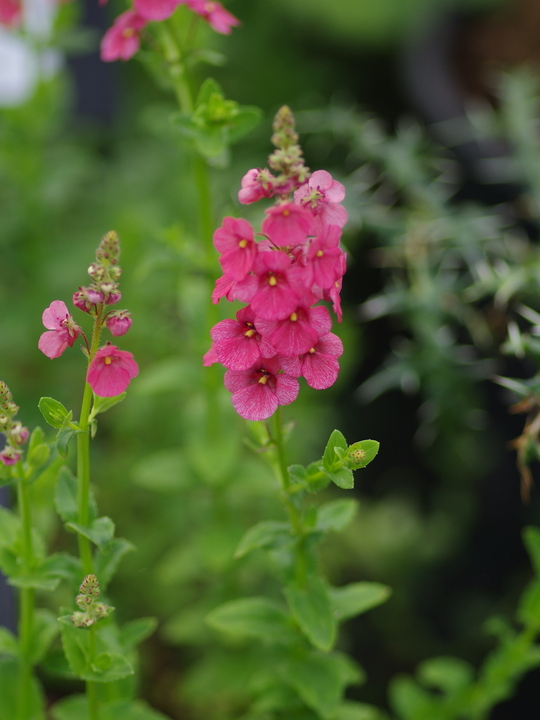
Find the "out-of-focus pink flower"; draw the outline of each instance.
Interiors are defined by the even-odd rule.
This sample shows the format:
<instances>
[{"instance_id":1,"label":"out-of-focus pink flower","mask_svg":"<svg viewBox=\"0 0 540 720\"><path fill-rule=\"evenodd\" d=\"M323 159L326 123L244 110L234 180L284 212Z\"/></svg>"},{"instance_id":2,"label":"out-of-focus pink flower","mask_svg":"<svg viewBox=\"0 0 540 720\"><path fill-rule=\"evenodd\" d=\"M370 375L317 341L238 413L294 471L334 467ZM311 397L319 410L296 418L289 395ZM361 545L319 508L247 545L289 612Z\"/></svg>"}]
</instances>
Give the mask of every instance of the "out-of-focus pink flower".
<instances>
[{"instance_id":1,"label":"out-of-focus pink flower","mask_svg":"<svg viewBox=\"0 0 540 720\"><path fill-rule=\"evenodd\" d=\"M241 180L241 188L238 194L238 200L243 204L249 204L257 201L263 198L270 198L274 193L274 187L273 182L275 179L268 169L255 168L248 171Z\"/></svg>"},{"instance_id":2,"label":"out-of-focus pink flower","mask_svg":"<svg viewBox=\"0 0 540 720\"><path fill-rule=\"evenodd\" d=\"M279 405L286 405L292 403L297 397L299 390L299 384L297 379L283 372L280 363L276 358L261 361L245 371L239 371L227 370L224 377L224 384L232 394L232 403L239 415L248 420L264 420L271 416Z\"/></svg>"},{"instance_id":3,"label":"out-of-focus pink flower","mask_svg":"<svg viewBox=\"0 0 540 720\"><path fill-rule=\"evenodd\" d=\"M304 241L308 235L312 232L314 226L312 214L308 211L299 205L294 203L284 203L273 206L266 211L267 217L262 224L262 230L276 246L290 246Z\"/></svg>"},{"instance_id":4,"label":"out-of-focus pink flower","mask_svg":"<svg viewBox=\"0 0 540 720\"><path fill-rule=\"evenodd\" d=\"M178 0L134 0L134 9L139 15L149 21L161 21L171 16L178 5Z\"/></svg>"},{"instance_id":5,"label":"out-of-focus pink flower","mask_svg":"<svg viewBox=\"0 0 540 720\"><path fill-rule=\"evenodd\" d=\"M330 173L322 169L313 173L307 182L297 189L294 194L294 201L304 206L310 208L318 220L320 225L336 225L342 228L347 221L348 216L344 207L339 204L345 197L345 189L343 185L332 178Z\"/></svg>"},{"instance_id":6,"label":"out-of-focus pink flower","mask_svg":"<svg viewBox=\"0 0 540 720\"><path fill-rule=\"evenodd\" d=\"M130 328L132 323L131 313L125 310L112 312L106 319L106 326L113 336L117 337L126 334Z\"/></svg>"},{"instance_id":7,"label":"out-of-focus pink flower","mask_svg":"<svg viewBox=\"0 0 540 720\"><path fill-rule=\"evenodd\" d=\"M203 367L209 367L213 364L219 362L215 347L213 342L208 351L204 354L203 359Z\"/></svg>"},{"instance_id":8,"label":"out-of-focus pink flower","mask_svg":"<svg viewBox=\"0 0 540 720\"><path fill-rule=\"evenodd\" d=\"M42 319L43 324L48 331L42 334L38 342L38 348L48 357L52 359L59 357L67 347L71 347L74 343L82 329L75 323L64 302L57 300L52 302L48 308L43 312Z\"/></svg>"},{"instance_id":9,"label":"out-of-focus pink flower","mask_svg":"<svg viewBox=\"0 0 540 720\"><path fill-rule=\"evenodd\" d=\"M137 376L139 371L138 366L130 352L119 350L116 346L108 344L97 351L88 369L87 380L95 394L101 397L114 397L124 392L133 378Z\"/></svg>"},{"instance_id":10,"label":"out-of-focus pink flower","mask_svg":"<svg viewBox=\"0 0 540 720\"><path fill-rule=\"evenodd\" d=\"M0 25L4 25L10 27L14 27L19 25L21 20L21 5L20 0L0 0Z\"/></svg>"},{"instance_id":11,"label":"out-of-focus pink flower","mask_svg":"<svg viewBox=\"0 0 540 720\"><path fill-rule=\"evenodd\" d=\"M206 20L215 31L222 34L230 34L233 27L237 26L241 23L237 18L225 9L220 3L213 0L184 0L185 4L194 12Z\"/></svg>"},{"instance_id":12,"label":"out-of-focus pink flower","mask_svg":"<svg viewBox=\"0 0 540 720\"><path fill-rule=\"evenodd\" d=\"M105 34L101 42L101 48L100 55L102 60L106 62L114 61L120 59L126 61L136 54L140 46L140 31L147 25L147 20L134 10L127 10L115 19L113 25Z\"/></svg>"},{"instance_id":13,"label":"out-of-focus pink flower","mask_svg":"<svg viewBox=\"0 0 540 720\"><path fill-rule=\"evenodd\" d=\"M7 446L0 454L0 460L4 465L9 466L16 464L21 458L23 454L16 450L11 446Z\"/></svg>"}]
</instances>

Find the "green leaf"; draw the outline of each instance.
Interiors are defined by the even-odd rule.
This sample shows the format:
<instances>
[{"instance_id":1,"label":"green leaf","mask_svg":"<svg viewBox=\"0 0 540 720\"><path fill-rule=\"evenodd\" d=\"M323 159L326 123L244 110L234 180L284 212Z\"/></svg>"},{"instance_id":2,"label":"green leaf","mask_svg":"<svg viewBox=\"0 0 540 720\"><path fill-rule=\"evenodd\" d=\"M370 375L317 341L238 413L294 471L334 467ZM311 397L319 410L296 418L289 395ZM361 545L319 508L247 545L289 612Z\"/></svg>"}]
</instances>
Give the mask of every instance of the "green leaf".
<instances>
[{"instance_id":1,"label":"green leaf","mask_svg":"<svg viewBox=\"0 0 540 720\"><path fill-rule=\"evenodd\" d=\"M428 659L420 664L417 670L417 674L419 679L424 685L438 689L449 695L460 692L474 680L474 669L470 664L463 660L458 658L447 656L441 656Z\"/></svg>"},{"instance_id":2,"label":"green leaf","mask_svg":"<svg viewBox=\"0 0 540 720\"><path fill-rule=\"evenodd\" d=\"M0 711L2 720L10 720L21 717L18 710L19 684L20 669L18 661L15 658L7 657L0 657ZM44 720L45 716L44 702L38 684L32 676L29 687L28 714L23 720Z\"/></svg>"},{"instance_id":3,"label":"green leaf","mask_svg":"<svg viewBox=\"0 0 540 720\"><path fill-rule=\"evenodd\" d=\"M331 472L338 468L334 466L339 459L334 448L338 447L346 451L348 447L347 443L342 433L338 430L334 430L331 434L325 449L322 460L324 471Z\"/></svg>"},{"instance_id":4,"label":"green leaf","mask_svg":"<svg viewBox=\"0 0 540 720\"><path fill-rule=\"evenodd\" d=\"M9 510L0 506L0 547L13 547L17 540L18 532L20 525L19 519L16 514Z\"/></svg>"},{"instance_id":5,"label":"green leaf","mask_svg":"<svg viewBox=\"0 0 540 720\"><path fill-rule=\"evenodd\" d=\"M330 482L330 478L323 469L321 461L317 461L309 464L306 469L306 481L309 492L315 493L326 487Z\"/></svg>"},{"instance_id":6,"label":"green leaf","mask_svg":"<svg viewBox=\"0 0 540 720\"><path fill-rule=\"evenodd\" d=\"M11 633L6 627L0 626L0 656L7 655L16 657L18 654L18 642L16 636Z\"/></svg>"},{"instance_id":7,"label":"green leaf","mask_svg":"<svg viewBox=\"0 0 540 720\"><path fill-rule=\"evenodd\" d=\"M44 609L37 609L34 613L34 619L30 652L32 662L36 664L40 662L47 652L51 644L58 634L60 630L60 626L57 620L56 615L49 611Z\"/></svg>"},{"instance_id":8,"label":"green leaf","mask_svg":"<svg viewBox=\"0 0 540 720\"><path fill-rule=\"evenodd\" d=\"M390 704L393 710L404 720L430 720L437 715L434 712L432 696L427 691L422 688L411 678L407 676L398 676L391 681L389 692Z\"/></svg>"},{"instance_id":9,"label":"green leaf","mask_svg":"<svg viewBox=\"0 0 540 720\"><path fill-rule=\"evenodd\" d=\"M367 704L350 701L347 701L338 707L332 719L333 720L385 720L388 716L382 712L379 708Z\"/></svg>"},{"instance_id":10,"label":"green leaf","mask_svg":"<svg viewBox=\"0 0 540 720\"><path fill-rule=\"evenodd\" d=\"M275 548L285 544L291 542L292 538L289 524L285 522L271 521L263 521L250 528L241 539L235 552L234 558L243 557L253 550L259 548L267 549L271 548Z\"/></svg>"},{"instance_id":11,"label":"green leaf","mask_svg":"<svg viewBox=\"0 0 540 720\"><path fill-rule=\"evenodd\" d=\"M219 95L223 96L223 91L220 85L215 79L208 77L202 83L194 106L197 108L204 104L208 103L212 95Z\"/></svg>"},{"instance_id":12,"label":"green leaf","mask_svg":"<svg viewBox=\"0 0 540 720\"><path fill-rule=\"evenodd\" d=\"M58 513L65 523L76 522L78 515L78 507L77 490L78 483L77 479L67 466L62 466L59 472L55 492L55 505ZM92 523L95 518L97 513L96 504L92 492L90 496L89 518Z\"/></svg>"},{"instance_id":13,"label":"green leaf","mask_svg":"<svg viewBox=\"0 0 540 720\"><path fill-rule=\"evenodd\" d=\"M341 702L344 689L350 684L360 682L363 678L363 674L350 658L340 653L323 654L311 651L302 657L291 659L285 663L282 672L282 679L293 688L307 705L325 720L333 718L337 708Z\"/></svg>"},{"instance_id":14,"label":"green leaf","mask_svg":"<svg viewBox=\"0 0 540 720\"><path fill-rule=\"evenodd\" d=\"M540 529L532 526L524 528L523 535L523 540L531 561L535 573L540 579Z\"/></svg>"},{"instance_id":15,"label":"green leaf","mask_svg":"<svg viewBox=\"0 0 540 720\"><path fill-rule=\"evenodd\" d=\"M33 588L46 591L52 591L57 587L61 579L65 578L72 579L76 571L80 575L80 563L76 558L62 553L54 554L44 558L35 566L29 574L19 563L16 556L4 548L0 553L0 566L9 578L9 583L19 588Z\"/></svg>"},{"instance_id":16,"label":"green leaf","mask_svg":"<svg viewBox=\"0 0 540 720\"><path fill-rule=\"evenodd\" d=\"M67 522L65 527L73 530L87 538L97 546L100 550L104 551L108 549L114 537L115 525L111 518L103 516L94 520L90 526L84 526L76 522Z\"/></svg>"},{"instance_id":17,"label":"green leaf","mask_svg":"<svg viewBox=\"0 0 540 720\"><path fill-rule=\"evenodd\" d=\"M359 582L340 587L329 589L329 593L334 616L341 621L361 614L381 604L387 600L391 593L391 589L384 585L373 582Z\"/></svg>"},{"instance_id":18,"label":"green leaf","mask_svg":"<svg viewBox=\"0 0 540 720\"><path fill-rule=\"evenodd\" d=\"M40 427L36 427L31 434L28 446L27 457L26 455L27 461L33 471L48 461L50 454L50 450L49 446L45 441L45 437L43 431Z\"/></svg>"},{"instance_id":19,"label":"green leaf","mask_svg":"<svg viewBox=\"0 0 540 720\"><path fill-rule=\"evenodd\" d=\"M122 699L100 704L100 720L170 720L165 715L149 707L145 702L138 700L126 700ZM53 720L90 720L87 697L83 695L71 695L57 702L51 710Z\"/></svg>"},{"instance_id":20,"label":"green leaf","mask_svg":"<svg viewBox=\"0 0 540 720\"><path fill-rule=\"evenodd\" d=\"M59 430L56 439L56 449L59 455L63 458L67 457L69 450L69 444L71 440L74 436L83 431L67 427Z\"/></svg>"},{"instance_id":21,"label":"green leaf","mask_svg":"<svg viewBox=\"0 0 540 720\"><path fill-rule=\"evenodd\" d=\"M242 637L251 637L268 642L289 643L297 641L299 637L297 632L291 622L291 618L279 604L263 597L253 597L230 601L216 608L206 618L208 624L218 630Z\"/></svg>"},{"instance_id":22,"label":"green leaf","mask_svg":"<svg viewBox=\"0 0 540 720\"><path fill-rule=\"evenodd\" d=\"M90 632L86 629L76 628L65 622L61 622L62 644L72 672L83 680L101 682L112 682L132 675L134 671L132 665L122 653L112 626L97 626L96 641L96 650L93 658L89 658L90 638Z\"/></svg>"},{"instance_id":23,"label":"green leaf","mask_svg":"<svg viewBox=\"0 0 540 720\"><path fill-rule=\"evenodd\" d=\"M314 646L321 650L328 651L333 646L336 636L336 623L329 595L325 584L320 578L311 575L306 578L304 585L292 584L283 589L291 611L303 632Z\"/></svg>"},{"instance_id":24,"label":"green leaf","mask_svg":"<svg viewBox=\"0 0 540 720\"><path fill-rule=\"evenodd\" d=\"M135 550L135 546L130 542L123 538L114 538L106 548L99 549L95 557L95 573L100 583L102 590L105 590L114 575L119 564L122 559L127 553Z\"/></svg>"},{"instance_id":25,"label":"green leaf","mask_svg":"<svg viewBox=\"0 0 540 720\"><path fill-rule=\"evenodd\" d=\"M317 510L317 514L316 529L326 533L331 530L339 532L349 525L352 521L358 509L358 502L353 499L338 499L326 503L320 506Z\"/></svg>"},{"instance_id":26,"label":"green leaf","mask_svg":"<svg viewBox=\"0 0 540 720\"><path fill-rule=\"evenodd\" d=\"M124 400L126 396L126 391L116 396L110 397L103 397L97 396L94 392L93 397L93 402L92 409L89 416L89 420L92 421L99 413L103 413Z\"/></svg>"},{"instance_id":27,"label":"green leaf","mask_svg":"<svg viewBox=\"0 0 540 720\"><path fill-rule=\"evenodd\" d=\"M152 617L145 617L136 619L125 624L120 628L119 635L119 641L121 646L127 651L134 649L139 644L152 635L155 631L158 625L157 619Z\"/></svg>"},{"instance_id":28,"label":"green leaf","mask_svg":"<svg viewBox=\"0 0 540 720\"><path fill-rule=\"evenodd\" d=\"M528 584L521 596L518 607L517 614L518 619L526 625L535 628L540 627L540 580L534 580Z\"/></svg>"},{"instance_id":29,"label":"green leaf","mask_svg":"<svg viewBox=\"0 0 540 720\"><path fill-rule=\"evenodd\" d=\"M39 401L38 406L46 422L53 427L57 429L63 428L66 423L71 421L72 416L72 412L67 410L63 404L53 398L47 397L42 397Z\"/></svg>"},{"instance_id":30,"label":"green leaf","mask_svg":"<svg viewBox=\"0 0 540 720\"><path fill-rule=\"evenodd\" d=\"M343 489L352 489L354 486L354 477L352 472L350 469L343 467L334 472L326 471L329 478L339 487Z\"/></svg>"},{"instance_id":31,"label":"green leaf","mask_svg":"<svg viewBox=\"0 0 540 720\"><path fill-rule=\"evenodd\" d=\"M374 440L364 440L350 445L347 452L347 460L351 468L355 470L363 468L369 464L375 457L379 451L380 443Z\"/></svg>"},{"instance_id":32,"label":"green leaf","mask_svg":"<svg viewBox=\"0 0 540 720\"><path fill-rule=\"evenodd\" d=\"M263 114L259 108L254 106L239 106L238 111L232 119L227 130L228 142L232 144L236 142L253 130L261 121Z\"/></svg>"}]
</instances>

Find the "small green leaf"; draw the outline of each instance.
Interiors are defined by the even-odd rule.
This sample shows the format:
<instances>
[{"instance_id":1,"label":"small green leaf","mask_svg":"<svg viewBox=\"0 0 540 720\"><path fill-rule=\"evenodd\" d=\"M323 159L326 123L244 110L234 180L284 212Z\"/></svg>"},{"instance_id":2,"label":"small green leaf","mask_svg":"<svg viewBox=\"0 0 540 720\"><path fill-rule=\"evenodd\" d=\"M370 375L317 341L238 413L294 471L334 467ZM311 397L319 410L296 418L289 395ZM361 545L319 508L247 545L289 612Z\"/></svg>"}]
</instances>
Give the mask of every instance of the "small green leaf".
<instances>
[{"instance_id":1,"label":"small green leaf","mask_svg":"<svg viewBox=\"0 0 540 720\"><path fill-rule=\"evenodd\" d=\"M59 430L56 439L56 449L59 455L63 458L67 457L69 450L69 444L71 440L74 436L82 431L74 428L66 427Z\"/></svg>"},{"instance_id":2,"label":"small green leaf","mask_svg":"<svg viewBox=\"0 0 540 720\"><path fill-rule=\"evenodd\" d=\"M327 587L321 579L315 576L308 576L303 585L291 584L285 588L284 592L291 611L303 632L314 646L321 650L328 651L334 644L336 636L336 623Z\"/></svg>"},{"instance_id":3,"label":"small green leaf","mask_svg":"<svg viewBox=\"0 0 540 720\"><path fill-rule=\"evenodd\" d=\"M350 445L347 452L347 460L350 468L354 470L363 468L369 464L375 457L379 451L380 443L374 440L364 440Z\"/></svg>"},{"instance_id":4,"label":"small green leaf","mask_svg":"<svg viewBox=\"0 0 540 720\"><path fill-rule=\"evenodd\" d=\"M375 582L357 582L341 587L334 587L329 589L330 598L334 614L337 619L341 621L361 614L383 603L389 598L391 591L389 587Z\"/></svg>"},{"instance_id":5,"label":"small green leaf","mask_svg":"<svg viewBox=\"0 0 540 720\"><path fill-rule=\"evenodd\" d=\"M0 655L7 655L16 657L18 654L18 642L16 636L11 633L6 627L0 626Z\"/></svg>"},{"instance_id":6,"label":"small green leaf","mask_svg":"<svg viewBox=\"0 0 540 720\"><path fill-rule=\"evenodd\" d=\"M322 460L324 471L331 472L336 469L335 464L339 459L335 451L335 447L339 447L346 451L348 447L347 443L342 433L338 430L334 430L331 434L325 449Z\"/></svg>"},{"instance_id":7,"label":"small green leaf","mask_svg":"<svg viewBox=\"0 0 540 720\"><path fill-rule=\"evenodd\" d=\"M9 510L0 506L0 547L13 547L13 546L17 540L17 536L20 525L19 519L16 514Z\"/></svg>"},{"instance_id":8,"label":"small green leaf","mask_svg":"<svg viewBox=\"0 0 540 720\"><path fill-rule=\"evenodd\" d=\"M130 651L154 633L158 625L157 619L152 617L145 617L136 619L125 624L120 628L119 635L119 642L125 651Z\"/></svg>"},{"instance_id":9,"label":"small green leaf","mask_svg":"<svg viewBox=\"0 0 540 720\"><path fill-rule=\"evenodd\" d=\"M60 516L65 523L77 521L78 513L77 487L78 483L77 479L66 465L59 470L55 493L55 503L57 511ZM90 502L90 521L94 521L97 511L95 501L91 493Z\"/></svg>"},{"instance_id":10,"label":"small green leaf","mask_svg":"<svg viewBox=\"0 0 540 720\"><path fill-rule=\"evenodd\" d=\"M71 529L82 535L93 542L99 548L103 551L107 549L113 539L115 530L115 525L111 518L103 516L94 520L89 527L80 524L76 522L70 522L66 523L66 527Z\"/></svg>"},{"instance_id":11,"label":"small green leaf","mask_svg":"<svg viewBox=\"0 0 540 720\"><path fill-rule=\"evenodd\" d=\"M417 671L418 678L424 685L438 689L449 695L457 693L461 691L469 685L474 679L474 669L470 664L463 660L458 658L447 656L441 656L428 659L420 664Z\"/></svg>"},{"instance_id":12,"label":"small green leaf","mask_svg":"<svg viewBox=\"0 0 540 720\"><path fill-rule=\"evenodd\" d=\"M536 527L531 526L524 528L523 535L523 540L531 561L535 573L540 579L540 529Z\"/></svg>"},{"instance_id":13,"label":"small green leaf","mask_svg":"<svg viewBox=\"0 0 540 720\"><path fill-rule=\"evenodd\" d=\"M42 397L39 401L38 406L46 422L53 427L57 429L63 428L65 424L71 420L72 416L72 412L67 410L63 404L53 398L47 397Z\"/></svg>"},{"instance_id":14,"label":"small green leaf","mask_svg":"<svg viewBox=\"0 0 540 720\"><path fill-rule=\"evenodd\" d=\"M285 522L271 521L264 521L254 526L248 530L240 541L234 555L237 558L243 557L253 550L259 548L266 549L275 548L285 544L292 540L289 524Z\"/></svg>"},{"instance_id":15,"label":"small green leaf","mask_svg":"<svg viewBox=\"0 0 540 720\"><path fill-rule=\"evenodd\" d=\"M340 653L324 654L312 651L302 656L287 661L283 666L282 675L283 680L293 688L307 705L325 720L333 717L341 701L344 690L348 685L363 681L363 675L359 667L348 657Z\"/></svg>"},{"instance_id":16,"label":"small green leaf","mask_svg":"<svg viewBox=\"0 0 540 720\"><path fill-rule=\"evenodd\" d=\"M122 699L100 704L100 720L170 720L165 715L149 707L144 701ZM71 695L55 703L51 710L53 720L90 720L87 696L83 695Z\"/></svg>"},{"instance_id":17,"label":"small green leaf","mask_svg":"<svg viewBox=\"0 0 540 720\"><path fill-rule=\"evenodd\" d=\"M535 579L528 584L521 596L518 607L517 616L521 622L530 627L535 628L540 627L540 580Z\"/></svg>"},{"instance_id":18,"label":"small green leaf","mask_svg":"<svg viewBox=\"0 0 540 720\"><path fill-rule=\"evenodd\" d=\"M290 643L298 640L298 634L295 630L290 617L280 605L264 597L253 597L230 601L216 608L205 618L209 625L221 631L242 637L252 637L263 641L281 643Z\"/></svg>"},{"instance_id":19,"label":"small green leaf","mask_svg":"<svg viewBox=\"0 0 540 720\"><path fill-rule=\"evenodd\" d=\"M53 641L60 631L60 627L56 617L52 612L44 609L37 609L34 613L34 620L32 632L32 637L30 653L31 659L34 664L38 663L42 660Z\"/></svg>"},{"instance_id":20,"label":"small green leaf","mask_svg":"<svg viewBox=\"0 0 540 720\"><path fill-rule=\"evenodd\" d=\"M350 469L343 467L334 472L326 471L329 478L339 487L343 489L352 489L354 486L354 478L353 473Z\"/></svg>"},{"instance_id":21,"label":"small green leaf","mask_svg":"<svg viewBox=\"0 0 540 720\"><path fill-rule=\"evenodd\" d=\"M323 469L321 461L313 462L306 467L306 482L308 491L314 493L319 491L327 486L330 482L330 478Z\"/></svg>"},{"instance_id":22,"label":"small green leaf","mask_svg":"<svg viewBox=\"0 0 540 720\"><path fill-rule=\"evenodd\" d=\"M133 668L127 658L122 655L118 643L114 641L114 633L110 627L98 627L96 638L96 651L94 657L90 659L90 634L87 629L75 628L67 622L61 622L62 644L72 672L83 680L101 682L112 682L133 674Z\"/></svg>"},{"instance_id":23,"label":"small green leaf","mask_svg":"<svg viewBox=\"0 0 540 720\"><path fill-rule=\"evenodd\" d=\"M326 503L320 506L317 510L317 516L316 529L326 533L331 530L339 532L349 525L352 521L358 509L358 502L353 499L338 499Z\"/></svg>"},{"instance_id":24,"label":"small green leaf","mask_svg":"<svg viewBox=\"0 0 540 720\"><path fill-rule=\"evenodd\" d=\"M135 546L130 542L123 538L115 538L103 549L99 549L95 557L95 573L99 580L102 590L105 590L113 576L121 560L127 553L135 550Z\"/></svg>"},{"instance_id":25,"label":"small green leaf","mask_svg":"<svg viewBox=\"0 0 540 720\"><path fill-rule=\"evenodd\" d=\"M110 397L101 397L93 394L93 402L92 409L89 416L89 420L92 421L99 413L103 413L124 400L126 396L126 391L116 396Z\"/></svg>"},{"instance_id":26,"label":"small green leaf","mask_svg":"<svg viewBox=\"0 0 540 720\"><path fill-rule=\"evenodd\" d=\"M375 706L359 703L352 701L346 701L337 708L332 720L388 720L388 716Z\"/></svg>"},{"instance_id":27,"label":"small green leaf","mask_svg":"<svg viewBox=\"0 0 540 720\"><path fill-rule=\"evenodd\" d=\"M417 718L426 719L436 717L436 713L433 707L433 700L431 695L417 684L413 679L407 676L397 676L391 681L389 694L390 704L394 711L404 720L417 720Z\"/></svg>"}]
</instances>

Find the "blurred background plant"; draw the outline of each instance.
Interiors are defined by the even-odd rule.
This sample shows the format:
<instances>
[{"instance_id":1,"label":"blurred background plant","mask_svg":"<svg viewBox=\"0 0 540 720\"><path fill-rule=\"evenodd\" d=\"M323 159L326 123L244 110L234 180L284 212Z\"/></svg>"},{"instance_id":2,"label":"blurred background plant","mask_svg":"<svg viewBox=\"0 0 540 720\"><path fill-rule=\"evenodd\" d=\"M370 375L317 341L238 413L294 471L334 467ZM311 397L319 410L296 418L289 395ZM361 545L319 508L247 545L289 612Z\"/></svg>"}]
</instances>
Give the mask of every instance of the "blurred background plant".
<instances>
[{"instance_id":1,"label":"blurred background plant","mask_svg":"<svg viewBox=\"0 0 540 720\"><path fill-rule=\"evenodd\" d=\"M237 213L238 178L266 157L271 116L284 101L295 109L309 167L329 169L347 188L349 272L345 280L345 320L339 331L346 347L339 384L324 394L306 390L294 407L297 426L290 460L301 463L320 456L330 429L340 427L347 438L371 437L381 441L381 452L357 491L363 500L356 521L321 554L334 584L364 579L387 583L394 590L391 602L352 623L344 644L368 671L369 682L353 696L387 707L387 684L395 672L410 672L429 656L457 655L477 667L493 643L481 626L494 611L509 616L531 571L520 539L523 524L538 524L538 502L533 485L529 504L522 505L515 454L506 443L522 435L523 419L509 413L510 389L491 382L494 374L528 379L537 369L525 356L522 338L531 324L521 306L537 312L539 171L537 75L516 66L537 61L538 3L530 0L435 3L422 0L375 2L280 0L270 4L239 0L226 5L243 22L231 38L203 33L204 44L214 52L193 70L194 87L210 72L229 99L263 109L262 123L241 141L211 177L214 218ZM78 391L76 359L51 364L36 351L42 309L55 297L68 296L75 276L104 231L114 227L122 239L123 293L135 320L127 345L142 367L127 406L120 405L105 416L94 450L100 509L117 519L118 533L134 541L138 550L125 560L111 590L126 619L154 613L161 628L145 645L141 689L156 707L175 717L236 718L245 706L252 654L219 647L219 635L203 621L209 610L228 599L268 590L268 569L259 555L234 561L234 549L248 526L261 517L281 517L270 480L241 444L242 426L226 414L230 398L223 397L224 426L214 449L221 459L218 472L194 432L202 415L202 371L192 356L207 349L199 321L208 283L206 262L195 243L198 219L188 151L170 117L177 109L173 95L155 87L144 60L111 66L99 62L95 50L100 34L124 8L61 5L53 35L37 42L69 53L15 101L6 99L0 115L0 240L2 252L0 377L7 380L31 427L40 421L36 403L44 391L62 401ZM531 673L513 702L493 710L493 719L534 717L534 677ZM50 511L53 487L39 486L40 525L52 544L62 542ZM99 30L73 34L77 16ZM46 678L51 696L71 686Z\"/></svg>"}]
</instances>

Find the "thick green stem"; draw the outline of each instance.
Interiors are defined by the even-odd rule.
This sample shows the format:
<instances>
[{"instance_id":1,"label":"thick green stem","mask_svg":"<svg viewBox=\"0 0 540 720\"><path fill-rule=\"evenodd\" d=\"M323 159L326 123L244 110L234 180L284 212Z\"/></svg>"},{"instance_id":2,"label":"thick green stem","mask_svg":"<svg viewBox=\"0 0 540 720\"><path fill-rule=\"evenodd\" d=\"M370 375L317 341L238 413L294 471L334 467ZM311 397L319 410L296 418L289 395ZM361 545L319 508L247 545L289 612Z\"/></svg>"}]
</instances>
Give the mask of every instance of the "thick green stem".
<instances>
[{"instance_id":1,"label":"thick green stem","mask_svg":"<svg viewBox=\"0 0 540 720\"><path fill-rule=\"evenodd\" d=\"M18 620L20 670L18 690L17 715L17 720L28 720L30 711L29 702L31 694L32 670L33 666L31 654L34 624L34 588L21 588L19 596L19 622ZM28 482L24 476L22 464L18 464L20 475L17 485L18 505L21 523L22 541L22 559L25 569L28 573L32 572L34 561L32 538L31 508L30 503Z\"/></svg>"}]
</instances>

